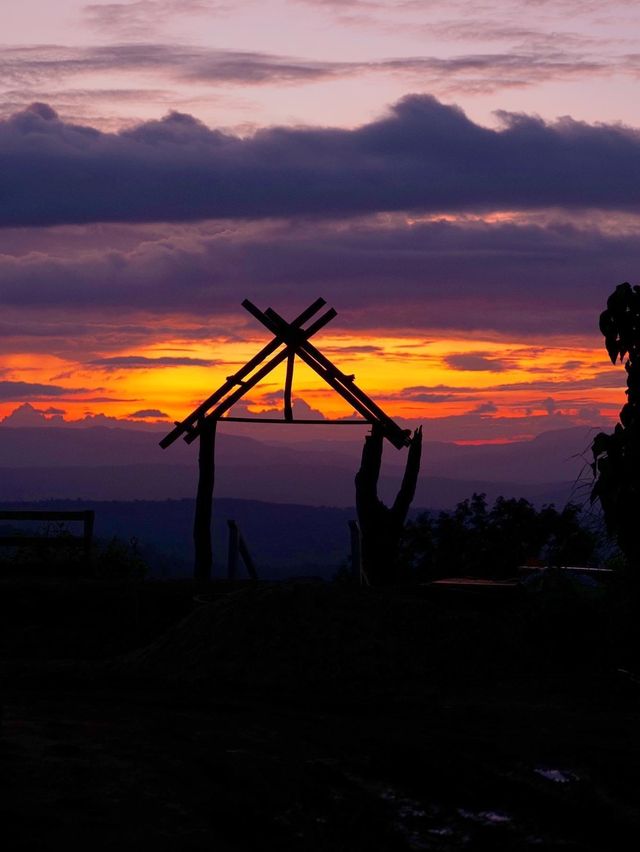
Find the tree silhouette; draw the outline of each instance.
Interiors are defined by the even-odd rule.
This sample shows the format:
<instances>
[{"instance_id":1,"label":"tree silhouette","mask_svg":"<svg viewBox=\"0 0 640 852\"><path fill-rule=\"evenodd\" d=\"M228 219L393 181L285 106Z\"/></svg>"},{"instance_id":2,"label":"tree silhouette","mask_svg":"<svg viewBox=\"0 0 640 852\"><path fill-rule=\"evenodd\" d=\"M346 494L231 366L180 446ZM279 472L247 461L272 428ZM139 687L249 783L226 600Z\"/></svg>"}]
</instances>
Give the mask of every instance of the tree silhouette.
<instances>
[{"instance_id":1,"label":"tree silhouette","mask_svg":"<svg viewBox=\"0 0 640 852\"><path fill-rule=\"evenodd\" d=\"M403 560L412 578L423 581L450 576L470 576L494 578L511 578L520 566L531 560L546 565L584 565L593 559L597 544L597 536L582 523L579 506L569 503L560 511L550 504L537 509L525 499L498 497L491 508L484 494L474 493L472 497L460 502L453 510L423 514L408 524L403 541Z\"/></svg>"},{"instance_id":2,"label":"tree silhouette","mask_svg":"<svg viewBox=\"0 0 640 852\"><path fill-rule=\"evenodd\" d=\"M627 376L627 402L620 411L619 420L612 434L599 433L592 443L593 461L592 467L596 480L591 493L591 501L598 499L601 503L608 532L616 538L631 567L640 567L640 532L638 525L640 518L640 287L625 282L616 287L607 302L607 309L600 315L600 329L605 338L605 345L612 363L624 363Z\"/></svg>"},{"instance_id":3,"label":"tree silhouette","mask_svg":"<svg viewBox=\"0 0 640 852\"><path fill-rule=\"evenodd\" d=\"M405 471L400 489L392 507L387 507L377 496L377 485L380 472L383 448L384 430L380 424L373 423L371 435L366 436L362 456L361 465L355 479L356 489L356 504L362 537L362 557L365 573L372 584L390 584L398 581L397 564L399 546L409 508L414 497L420 465L422 441L422 426L414 432L409 449Z\"/></svg>"}]
</instances>

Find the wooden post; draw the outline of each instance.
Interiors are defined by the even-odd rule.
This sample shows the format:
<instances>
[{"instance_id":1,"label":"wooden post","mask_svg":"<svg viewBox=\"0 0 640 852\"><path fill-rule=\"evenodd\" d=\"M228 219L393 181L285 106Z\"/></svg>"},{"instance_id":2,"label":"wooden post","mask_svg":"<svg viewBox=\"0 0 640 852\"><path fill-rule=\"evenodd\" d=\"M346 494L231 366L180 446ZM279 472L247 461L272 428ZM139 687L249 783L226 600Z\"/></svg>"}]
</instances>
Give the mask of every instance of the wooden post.
<instances>
[{"instance_id":1,"label":"wooden post","mask_svg":"<svg viewBox=\"0 0 640 852\"><path fill-rule=\"evenodd\" d=\"M409 448L403 480L393 505L389 508L378 498L377 489L381 466L383 446L384 426L374 422L371 435L366 436L359 470L355 477L357 514L362 537L363 576L373 585L388 585L398 582L397 562L399 547L407 515L415 493L420 466L422 441L422 426L415 430Z\"/></svg>"},{"instance_id":2,"label":"wooden post","mask_svg":"<svg viewBox=\"0 0 640 852\"><path fill-rule=\"evenodd\" d=\"M289 352L287 361L285 387L284 388L284 419L289 422L293 421L292 398L292 388L295 357L295 352L292 348Z\"/></svg>"},{"instance_id":3,"label":"wooden post","mask_svg":"<svg viewBox=\"0 0 640 852\"><path fill-rule=\"evenodd\" d=\"M226 382L183 421L176 424L176 428L160 441L160 447L166 448L185 432L189 430L205 416L209 408L220 400L256 368L267 357L278 349L283 341L277 336L239 370L232 376L228 377ZM295 319L290 324L292 328L299 328L319 310L326 304L325 300L320 298L313 303ZM335 310L331 315L324 315L327 322L336 315Z\"/></svg>"},{"instance_id":4,"label":"wooden post","mask_svg":"<svg viewBox=\"0 0 640 852\"><path fill-rule=\"evenodd\" d=\"M228 548L227 575L229 580L235 580L237 577L237 568L239 548L239 542L240 536L237 524L233 519L227 521L229 531Z\"/></svg>"},{"instance_id":5,"label":"wooden post","mask_svg":"<svg viewBox=\"0 0 640 852\"><path fill-rule=\"evenodd\" d=\"M195 552L194 579L199 583L207 583L211 580L212 562L212 551L211 528L213 492L215 475L215 440L217 420L208 418L202 420L199 426L199 477L197 493L193 533Z\"/></svg>"}]
</instances>

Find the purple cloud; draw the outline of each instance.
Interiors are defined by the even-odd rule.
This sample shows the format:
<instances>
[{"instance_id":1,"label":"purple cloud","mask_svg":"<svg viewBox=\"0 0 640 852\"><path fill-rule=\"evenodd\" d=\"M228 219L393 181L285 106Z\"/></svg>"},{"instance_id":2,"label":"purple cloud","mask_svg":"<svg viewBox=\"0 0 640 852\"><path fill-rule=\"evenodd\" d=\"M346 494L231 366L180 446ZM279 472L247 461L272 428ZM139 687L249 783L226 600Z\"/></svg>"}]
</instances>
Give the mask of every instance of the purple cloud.
<instances>
[{"instance_id":1,"label":"purple cloud","mask_svg":"<svg viewBox=\"0 0 640 852\"><path fill-rule=\"evenodd\" d=\"M89 25L102 32L122 37L139 36L148 37L150 31L157 29L176 16L206 14L210 15L225 8L222 4L213 2L204 2L198 0L134 0L131 2L124 2L100 4L88 4L83 7L84 18Z\"/></svg>"},{"instance_id":2,"label":"purple cloud","mask_svg":"<svg viewBox=\"0 0 640 852\"><path fill-rule=\"evenodd\" d=\"M279 420L283 420L283 411L281 403L282 399L282 391L275 391L260 394L260 400L244 399L239 400L229 412L229 416L253 418L260 417L265 417ZM312 407L303 399L299 397L292 400L293 420L308 419L324 420L325 416L322 412Z\"/></svg>"},{"instance_id":3,"label":"purple cloud","mask_svg":"<svg viewBox=\"0 0 640 852\"><path fill-rule=\"evenodd\" d=\"M45 399L54 398L76 394L87 393L87 389L83 388L65 388L61 386L37 383L18 381L10 381L2 380L0 383L0 401L16 401L34 399Z\"/></svg>"},{"instance_id":4,"label":"purple cloud","mask_svg":"<svg viewBox=\"0 0 640 852\"><path fill-rule=\"evenodd\" d=\"M77 76L115 71L145 74L152 71L167 83L173 80L198 84L257 85L272 83L299 83L352 74L362 70L384 69L385 63L366 64L307 60L255 51L238 51L177 44L154 43L137 41L84 48L61 45L51 45L28 47L8 47L3 52L3 78L17 89L37 87Z\"/></svg>"},{"instance_id":5,"label":"purple cloud","mask_svg":"<svg viewBox=\"0 0 640 852\"><path fill-rule=\"evenodd\" d=\"M263 306L271 304L290 316L321 294L340 311L339 329L347 333L364 328L403 328L423 332L434 329L516 334L597 334L597 318L611 289L640 268L640 246L635 233L553 223L542 225L430 222L382 227L370 222L353 222L347 227L303 222L290 225L257 227L231 223L165 230L151 237L146 228L130 229L129 242L121 249L109 230L100 245L88 230L89 250L49 246L49 230L34 232L34 246L42 233L43 248L15 256L0 251L0 341L14 349L22 334L30 352L34 346L87 361L86 350L119 351L158 338L206 339L245 331L237 317L244 296ZM190 315L193 322L180 334L171 324L171 314ZM156 318L152 324L140 322L151 307ZM251 318L244 316L250 330L257 330ZM72 312L80 321L69 320Z\"/></svg>"},{"instance_id":6,"label":"purple cloud","mask_svg":"<svg viewBox=\"0 0 640 852\"><path fill-rule=\"evenodd\" d=\"M455 370L468 371L477 371L500 372L506 369L505 365L500 360L493 357L489 357L487 353L478 353L469 353L455 354L448 356L444 359L447 365Z\"/></svg>"},{"instance_id":7,"label":"purple cloud","mask_svg":"<svg viewBox=\"0 0 640 852\"><path fill-rule=\"evenodd\" d=\"M126 416L131 419L144 419L149 418L164 419L168 419L169 415L157 409L142 409L129 414Z\"/></svg>"},{"instance_id":8,"label":"purple cloud","mask_svg":"<svg viewBox=\"0 0 640 852\"><path fill-rule=\"evenodd\" d=\"M491 40L517 37L520 43L508 50L460 54L446 57L434 55L401 56L365 61L315 60L263 52L209 48L196 45L142 41L84 47L53 45L5 48L3 52L3 80L14 89L5 100L19 100L27 91L40 92L63 81L98 73L122 72L132 77L153 73L166 89L176 82L208 87L212 84L226 86L295 85L367 75L401 76L421 88L446 94L528 87L548 81L585 78L616 72L635 77L638 72L637 55L602 55L603 39L588 39L567 33L547 35L520 28L488 25L466 19L466 25L482 38L483 32ZM133 33L132 27L144 27L146 36L157 27L149 24L151 14L142 12L142 3L95 6L93 16L96 22L99 14L103 26ZM55 95L68 101L66 90ZM586 52L594 44L601 49L597 52ZM157 97L159 93L149 90L149 97ZM444 33L452 34L444 23ZM439 25L429 26L436 33Z\"/></svg>"},{"instance_id":9,"label":"purple cloud","mask_svg":"<svg viewBox=\"0 0 640 852\"><path fill-rule=\"evenodd\" d=\"M545 380L523 381L490 385L482 387L483 392L541 391L553 393L583 390L592 390L606 388L623 388L625 381L625 372L620 369L608 369L604 371L599 371L589 378L577 379L570 376L553 381ZM431 394L442 395L447 399L459 398L459 395L477 394L478 389L468 386L453 386L440 384L435 386L418 386L406 387L399 391L397 398L417 400L423 398L426 402ZM607 354L603 353L603 362Z\"/></svg>"},{"instance_id":10,"label":"purple cloud","mask_svg":"<svg viewBox=\"0 0 640 852\"><path fill-rule=\"evenodd\" d=\"M404 396L400 395L396 395L393 399L400 399L406 401L436 404L454 401L458 402L463 401L472 401L478 398L477 396L469 395L469 389L465 389L467 393L456 393L454 389L451 393L421 392L415 392L409 395Z\"/></svg>"},{"instance_id":11,"label":"purple cloud","mask_svg":"<svg viewBox=\"0 0 640 852\"><path fill-rule=\"evenodd\" d=\"M96 222L196 221L211 218L243 219L292 216L341 217L388 211L424 212L547 208L637 210L640 184L640 132L620 125L590 125L567 118L553 124L525 115L502 114L503 128L495 130L476 125L460 110L426 96L410 96L397 103L386 117L353 130L330 128L271 128L244 139L208 128L192 117L174 112L166 118L114 134L61 121L49 106L38 104L0 123L1 196L6 200L0 213L0 226L25 226Z\"/></svg>"},{"instance_id":12,"label":"purple cloud","mask_svg":"<svg viewBox=\"0 0 640 852\"><path fill-rule=\"evenodd\" d=\"M493 402L488 401L478 405L472 410L472 414L486 415L495 414L498 410L497 406Z\"/></svg>"},{"instance_id":13,"label":"purple cloud","mask_svg":"<svg viewBox=\"0 0 640 852\"><path fill-rule=\"evenodd\" d=\"M197 366L213 366L218 362L208 359L203 359L184 356L165 356L157 357L135 356L114 356L94 359L90 362L90 366L96 366L107 370L130 369L154 369L158 367Z\"/></svg>"},{"instance_id":14,"label":"purple cloud","mask_svg":"<svg viewBox=\"0 0 640 852\"><path fill-rule=\"evenodd\" d=\"M345 343L344 345L327 346L323 347L323 352L327 357L354 356L365 356L380 355L384 354L384 347L373 345L365 345L349 344Z\"/></svg>"}]
</instances>

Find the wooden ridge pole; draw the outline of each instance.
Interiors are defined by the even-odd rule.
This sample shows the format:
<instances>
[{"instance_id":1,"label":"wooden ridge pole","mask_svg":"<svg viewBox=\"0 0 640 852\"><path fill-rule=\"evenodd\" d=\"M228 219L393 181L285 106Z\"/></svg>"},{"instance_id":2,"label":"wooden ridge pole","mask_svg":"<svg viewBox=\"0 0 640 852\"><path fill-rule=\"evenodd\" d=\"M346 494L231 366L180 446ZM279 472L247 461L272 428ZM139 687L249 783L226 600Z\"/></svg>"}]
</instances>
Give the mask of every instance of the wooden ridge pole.
<instances>
[{"instance_id":1,"label":"wooden ridge pole","mask_svg":"<svg viewBox=\"0 0 640 852\"><path fill-rule=\"evenodd\" d=\"M310 341L306 340L299 345L306 353L312 357L323 370L322 372L314 368L329 384L328 374L342 386L342 390L336 385L331 385L342 395L350 401L345 395L345 391L349 393L350 397L354 397L384 426L389 440L399 449L410 444L410 441L406 431L401 429L371 398L355 384L354 377L345 374L338 368L319 350ZM276 322L278 328L282 328L287 322L270 307L265 313L268 317Z\"/></svg>"},{"instance_id":2,"label":"wooden ridge pole","mask_svg":"<svg viewBox=\"0 0 640 852\"><path fill-rule=\"evenodd\" d=\"M296 354L335 390L366 419L380 422L389 441L399 449L410 444L410 435L400 427L355 384L353 377L347 376L335 367L332 362L310 343L307 337L303 338L294 330L290 328L288 323L272 309L263 312L246 300L243 305L264 325L273 333L279 334L294 349Z\"/></svg>"},{"instance_id":3,"label":"wooden ridge pole","mask_svg":"<svg viewBox=\"0 0 640 852\"><path fill-rule=\"evenodd\" d=\"M287 346L250 377L238 388L225 399L207 416L205 420L215 419L217 420L256 384L260 381L288 357L290 349L288 343ZM327 311L306 329L295 329L302 340L313 335L336 316L337 312L332 308ZM202 421L195 425L185 437L185 441L190 444L198 437Z\"/></svg>"},{"instance_id":4,"label":"wooden ridge pole","mask_svg":"<svg viewBox=\"0 0 640 852\"><path fill-rule=\"evenodd\" d=\"M292 348L288 353L285 384L284 391L284 398L283 402L284 416L285 421L293 421L292 396L293 373L294 373L295 352Z\"/></svg>"},{"instance_id":5,"label":"wooden ridge pole","mask_svg":"<svg viewBox=\"0 0 640 852\"><path fill-rule=\"evenodd\" d=\"M332 373L312 355L308 352L304 342L288 325L284 319L271 309L263 312L247 300L242 303L261 323L273 333L279 333L295 351L298 356L319 375L367 420L378 420L371 412L355 395L350 387L344 387ZM333 372L339 372L329 361Z\"/></svg>"},{"instance_id":6,"label":"wooden ridge pole","mask_svg":"<svg viewBox=\"0 0 640 852\"><path fill-rule=\"evenodd\" d=\"M235 374L227 378L226 382L181 422L176 424L174 429L160 441L160 445L163 449L169 446L182 435L190 430L207 412L215 403L219 401L236 386L283 343L283 339L278 334ZM299 328L326 304L325 299L319 298L292 321L291 326Z\"/></svg>"}]
</instances>

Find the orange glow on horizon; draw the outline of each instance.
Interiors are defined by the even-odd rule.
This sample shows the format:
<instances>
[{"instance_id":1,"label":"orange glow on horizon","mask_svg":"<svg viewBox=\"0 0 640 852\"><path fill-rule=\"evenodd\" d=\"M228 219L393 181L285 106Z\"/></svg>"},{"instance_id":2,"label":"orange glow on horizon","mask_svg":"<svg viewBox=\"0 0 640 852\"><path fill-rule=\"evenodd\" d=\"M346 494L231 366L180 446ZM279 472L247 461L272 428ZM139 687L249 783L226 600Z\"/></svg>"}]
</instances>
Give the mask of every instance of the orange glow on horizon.
<instances>
[{"instance_id":1,"label":"orange glow on horizon","mask_svg":"<svg viewBox=\"0 0 640 852\"><path fill-rule=\"evenodd\" d=\"M516 421L533 415L559 413L579 418L584 409L591 417L614 418L624 402L625 370L607 364L606 355L600 347L548 345L453 337L435 339L406 335L344 335L321 333L315 343L343 372L356 375L356 383L393 417L416 421L471 415ZM67 421L100 414L125 420L141 411L161 411L169 422L183 418L249 359L267 342L268 338L239 339L197 342L182 338L165 340L137 349L107 353L106 357L81 364L53 356L13 355L5 359L4 380L43 385L43 394L31 394L27 399L41 411L63 411ZM349 405L303 362L296 360L293 396L328 418L348 417L353 413ZM242 410L276 412L282 409L284 363L246 394ZM7 416L24 400L17 396L0 404L0 416ZM139 418L152 422L156 415Z\"/></svg>"}]
</instances>

